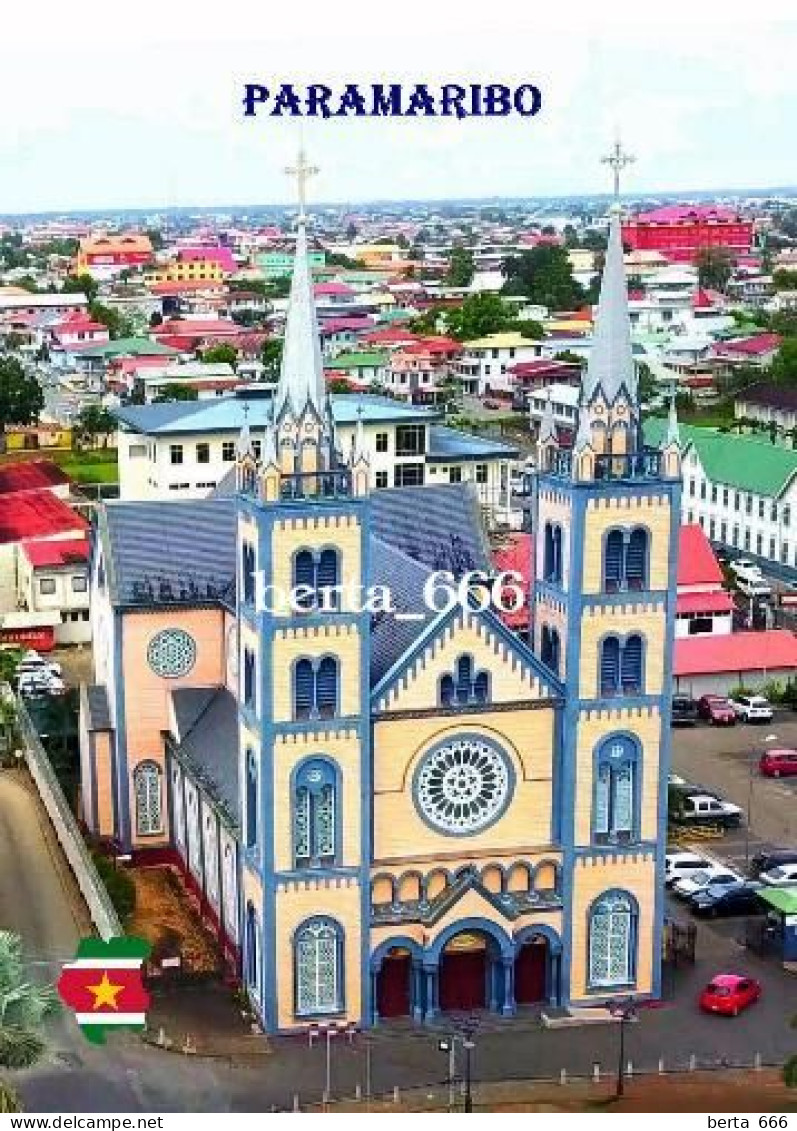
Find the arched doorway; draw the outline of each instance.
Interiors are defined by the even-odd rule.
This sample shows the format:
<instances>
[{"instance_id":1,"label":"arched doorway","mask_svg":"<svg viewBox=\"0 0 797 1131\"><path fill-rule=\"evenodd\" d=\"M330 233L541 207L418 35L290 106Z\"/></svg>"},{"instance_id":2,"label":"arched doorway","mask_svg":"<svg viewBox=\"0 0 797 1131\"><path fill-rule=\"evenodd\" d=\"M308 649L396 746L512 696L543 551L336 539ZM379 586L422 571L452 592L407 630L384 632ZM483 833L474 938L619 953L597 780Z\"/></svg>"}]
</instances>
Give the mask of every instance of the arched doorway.
<instances>
[{"instance_id":1,"label":"arched doorway","mask_svg":"<svg viewBox=\"0 0 797 1131\"><path fill-rule=\"evenodd\" d=\"M462 1011L488 1008L488 978L491 967L487 938L481 932L462 932L448 941L440 955L439 976L439 1006L442 1012Z\"/></svg>"},{"instance_id":2,"label":"arched doorway","mask_svg":"<svg viewBox=\"0 0 797 1131\"><path fill-rule=\"evenodd\" d=\"M515 961L515 971L514 975L515 997L517 1005L528 1005L546 1001L548 997L547 987L549 959L549 942L544 936L535 935L520 946Z\"/></svg>"},{"instance_id":3,"label":"arched doorway","mask_svg":"<svg viewBox=\"0 0 797 1131\"><path fill-rule=\"evenodd\" d=\"M376 1001L378 1017L385 1018L408 1016L411 1011L411 990L412 962L409 950L403 947L392 947L384 956L376 980Z\"/></svg>"}]
</instances>

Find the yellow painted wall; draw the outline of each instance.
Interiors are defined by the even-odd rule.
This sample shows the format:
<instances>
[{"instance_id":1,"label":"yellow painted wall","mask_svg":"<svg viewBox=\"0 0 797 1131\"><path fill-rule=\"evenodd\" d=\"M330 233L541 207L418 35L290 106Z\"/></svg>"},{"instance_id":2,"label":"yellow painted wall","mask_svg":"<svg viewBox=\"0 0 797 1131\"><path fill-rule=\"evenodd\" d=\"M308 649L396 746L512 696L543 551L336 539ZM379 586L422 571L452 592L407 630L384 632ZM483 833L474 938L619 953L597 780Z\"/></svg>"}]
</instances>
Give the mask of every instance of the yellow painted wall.
<instances>
[{"instance_id":1,"label":"yellow painted wall","mask_svg":"<svg viewBox=\"0 0 797 1131\"><path fill-rule=\"evenodd\" d=\"M115 804L112 779L110 734L106 732L94 732L94 738L98 828L97 831L101 837L112 836L114 831L113 819Z\"/></svg>"},{"instance_id":2,"label":"yellow painted wall","mask_svg":"<svg viewBox=\"0 0 797 1131\"><path fill-rule=\"evenodd\" d=\"M344 929L345 1020L359 1021L361 1016L360 889L356 877L346 877L336 882L337 886L326 887L320 878L278 886L276 901L277 1014L278 1027L286 1029L313 1023L318 1019L304 1020L295 1016L294 1005L293 935L303 921L314 916L328 916L338 921Z\"/></svg>"},{"instance_id":3,"label":"yellow painted wall","mask_svg":"<svg viewBox=\"0 0 797 1131\"><path fill-rule=\"evenodd\" d=\"M135 827L135 801L132 783L133 771L140 760L153 760L164 769L164 746L162 732L168 728L170 693L178 687L222 685L224 681L224 646L223 633L224 615L222 609L175 609L154 613L126 615L123 622L122 649L122 671L126 676L124 686L127 753L129 773L129 797L132 836L135 844L159 843L168 838L165 775L163 786L164 834L160 837L137 838ZM183 678L165 679L154 674L147 661L147 649L152 638L164 628L180 628L189 633L196 643L197 655L193 669Z\"/></svg>"},{"instance_id":4,"label":"yellow painted wall","mask_svg":"<svg viewBox=\"0 0 797 1131\"><path fill-rule=\"evenodd\" d=\"M277 870L289 870L293 868L292 848L291 773L298 764L313 756L326 756L336 761L340 767L342 788L338 819L342 836L342 865L357 866L360 862L361 821L360 746L358 733L353 729L347 732L327 733L304 733L277 738L274 749L274 787L275 808L274 817L275 861Z\"/></svg>"},{"instance_id":5,"label":"yellow painted wall","mask_svg":"<svg viewBox=\"0 0 797 1131\"><path fill-rule=\"evenodd\" d=\"M643 693L650 695L662 694L663 686L663 663L665 643L665 616L662 608L642 601L635 604L630 601L627 605L595 606L585 609L582 621L580 660L580 696L585 699L595 699L600 697L598 673L599 665L599 643L603 637L613 633L623 636L633 632L640 632L645 640Z\"/></svg>"},{"instance_id":6,"label":"yellow painted wall","mask_svg":"<svg viewBox=\"0 0 797 1131\"><path fill-rule=\"evenodd\" d=\"M340 580L345 585L359 586L361 582L361 547L362 531L357 515L328 515L321 512L310 517L287 520L275 523L272 533L272 580L276 593L272 600L276 615L290 615L287 602L281 605L277 598L279 594L288 594L293 585L292 564L295 553L301 549L321 550L328 547L337 549L340 555ZM347 602L345 593L341 611L354 611L351 601Z\"/></svg>"},{"instance_id":7,"label":"yellow painted wall","mask_svg":"<svg viewBox=\"0 0 797 1131\"><path fill-rule=\"evenodd\" d=\"M475 671L487 670L491 677L491 698L493 702L502 703L544 698L547 693L540 683L490 630L478 615L470 614L465 624L453 623L426 649L421 652L402 679L380 703L380 710L403 710L435 707L438 702L438 685L441 675L454 673L457 658L466 653L473 657Z\"/></svg>"},{"instance_id":8,"label":"yellow painted wall","mask_svg":"<svg viewBox=\"0 0 797 1131\"><path fill-rule=\"evenodd\" d=\"M329 654L338 657L340 676L340 714L344 716L359 715L361 710L360 695L360 657L361 643L357 626L352 624L337 624L333 622L322 628L295 628L278 629L275 634L273 649L273 716L276 722L290 721L293 717L292 704L292 679L294 662L303 657L315 659Z\"/></svg>"},{"instance_id":9,"label":"yellow painted wall","mask_svg":"<svg viewBox=\"0 0 797 1131\"><path fill-rule=\"evenodd\" d=\"M647 527L651 536L649 554L650 588L654 590L666 590L668 583L670 526L672 519L668 497L628 497L619 495L590 500L585 517L585 536L583 574L583 593L594 594L602 592L602 560L605 531L614 528L632 528L637 525Z\"/></svg>"},{"instance_id":10,"label":"yellow painted wall","mask_svg":"<svg viewBox=\"0 0 797 1131\"><path fill-rule=\"evenodd\" d=\"M639 908L636 993L646 993L652 991L653 927L655 900L655 862L653 858L624 858L615 863L609 857L577 862L573 874L572 940L570 996L575 999L588 996L587 976L588 970L588 912L593 901L605 891L616 888L630 892L638 900ZM606 989L592 992L598 997L601 991L606 996Z\"/></svg>"},{"instance_id":11,"label":"yellow painted wall","mask_svg":"<svg viewBox=\"0 0 797 1131\"><path fill-rule=\"evenodd\" d=\"M642 749L643 771L641 799L641 839L650 841L657 839L657 815L661 722L660 712L657 708L607 709L583 712L578 723L577 758L575 805L575 840L578 845L590 845L593 796L593 775L595 750L602 740L617 732L631 733L638 738Z\"/></svg>"},{"instance_id":12,"label":"yellow painted wall","mask_svg":"<svg viewBox=\"0 0 797 1131\"><path fill-rule=\"evenodd\" d=\"M539 503L538 526L536 537L535 560L542 570L544 561L545 529L546 523L559 524L562 529L562 567L563 587L567 590L569 583L570 555L571 548L570 535L573 525L572 510L569 497L549 487L540 488Z\"/></svg>"},{"instance_id":13,"label":"yellow painted wall","mask_svg":"<svg viewBox=\"0 0 797 1131\"><path fill-rule=\"evenodd\" d=\"M504 749L515 771L515 788L512 800L503 817L481 833L467 838L467 861L508 851L517 854L550 844L552 800L553 709L497 712L465 716L378 720L374 729L374 856L377 863L391 861L417 861L423 858L449 860L463 857L463 839L445 836L428 826L417 813L412 794L413 776L422 754L439 742L466 732L484 735Z\"/></svg>"}]
</instances>

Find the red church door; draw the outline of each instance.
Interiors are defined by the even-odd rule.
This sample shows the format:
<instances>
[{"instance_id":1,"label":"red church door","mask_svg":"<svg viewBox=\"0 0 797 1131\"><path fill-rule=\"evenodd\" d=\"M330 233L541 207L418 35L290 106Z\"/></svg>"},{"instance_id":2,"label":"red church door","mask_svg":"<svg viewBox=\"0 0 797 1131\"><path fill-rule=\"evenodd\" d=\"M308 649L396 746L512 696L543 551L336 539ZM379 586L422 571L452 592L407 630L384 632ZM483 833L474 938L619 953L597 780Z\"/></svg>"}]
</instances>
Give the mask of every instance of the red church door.
<instances>
[{"instance_id":1,"label":"red church door","mask_svg":"<svg viewBox=\"0 0 797 1131\"><path fill-rule=\"evenodd\" d=\"M548 950L547 943L542 940L538 942L531 942L522 946L515 962L515 999L518 1005L537 1003L546 999L546 974Z\"/></svg>"},{"instance_id":2,"label":"red church door","mask_svg":"<svg viewBox=\"0 0 797 1131\"><path fill-rule=\"evenodd\" d=\"M440 1009L445 1012L486 1008L486 949L444 952L441 956L439 975L439 995Z\"/></svg>"},{"instance_id":3,"label":"red church door","mask_svg":"<svg viewBox=\"0 0 797 1131\"><path fill-rule=\"evenodd\" d=\"M410 996L411 960L408 954L389 954L384 957L377 979L377 1008L379 1016L385 1018L405 1016L410 1014Z\"/></svg>"}]
</instances>

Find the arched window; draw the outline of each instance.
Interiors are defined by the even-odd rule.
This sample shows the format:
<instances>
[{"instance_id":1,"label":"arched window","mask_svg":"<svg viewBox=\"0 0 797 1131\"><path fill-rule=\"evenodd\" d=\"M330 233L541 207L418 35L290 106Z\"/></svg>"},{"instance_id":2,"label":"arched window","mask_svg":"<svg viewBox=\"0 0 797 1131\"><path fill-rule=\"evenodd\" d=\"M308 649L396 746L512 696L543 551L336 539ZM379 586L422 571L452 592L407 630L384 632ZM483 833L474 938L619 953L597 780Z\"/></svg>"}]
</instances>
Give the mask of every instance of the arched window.
<instances>
[{"instance_id":1,"label":"arched window","mask_svg":"<svg viewBox=\"0 0 797 1131\"><path fill-rule=\"evenodd\" d=\"M252 604L255 600L255 578L256 560L254 547L248 543L244 542L242 546L242 581L243 599L245 603Z\"/></svg>"},{"instance_id":2,"label":"arched window","mask_svg":"<svg viewBox=\"0 0 797 1131\"><path fill-rule=\"evenodd\" d=\"M298 869L333 866L337 859L337 782L334 767L324 760L315 759L302 765L295 778L293 806L294 867Z\"/></svg>"},{"instance_id":3,"label":"arched window","mask_svg":"<svg viewBox=\"0 0 797 1131\"><path fill-rule=\"evenodd\" d=\"M636 810L635 799L639 773L638 748L630 738L621 735L612 737L602 743L598 751L595 770L595 799L593 821L593 839L599 843L619 843L628 842L636 838Z\"/></svg>"},{"instance_id":4,"label":"arched window","mask_svg":"<svg viewBox=\"0 0 797 1131\"><path fill-rule=\"evenodd\" d=\"M636 907L630 896L623 892L607 892L592 905L589 918L589 985L596 987L614 987L631 985L634 980L634 954L636 930Z\"/></svg>"},{"instance_id":5,"label":"arched window","mask_svg":"<svg viewBox=\"0 0 797 1131\"><path fill-rule=\"evenodd\" d=\"M255 676L256 670L255 654L248 648L244 648L243 677L243 694L244 704L254 710L256 698L255 690L256 680Z\"/></svg>"},{"instance_id":6,"label":"arched window","mask_svg":"<svg viewBox=\"0 0 797 1131\"><path fill-rule=\"evenodd\" d=\"M339 553L335 548L326 548L318 552L307 549L300 549L295 555L293 561L293 587L301 587L304 591L297 594L297 604L302 611L314 611L323 605L324 611L337 608L339 604L337 588L340 584Z\"/></svg>"},{"instance_id":7,"label":"arched window","mask_svg":"<svg viewBox=\"0 0 797 1131\"><path fill-rule=\"evenodd\" d=\"M631 532L626 553L626 581L628 590L641 590L646 588L648 568L648 545L649 539L648 532L641 528L636 528Z\"/></svg>"},{"instance_id":8,"label":"arched window","mask_svg":"<svg viewBox=\"0 0 797 1131\"><path fill-rule=\"evenodd\" d=\"M607 534L604 546L603 586L605 592L638 591L647 588L648 578L649 534L644 528L635 528L630 533L626 530L614 529Z\"/></svg>"},{"instance_id":9,"label":"arched window","mask_svg":"<svg viewBox=\"0 0 797 1131\"><path fill-rule=\"evenodd\" d=\"M543 571L545 580L554 583L560 583L562 579L562 528L558 524L546 523L544 533L544 566Z\"/></svg>"},{"instance_id":10,"label":"arched window","mask_svg":"<svg viewBox=\"0 0 797 1131\"><path fill-rule=\"evenodd\" d=\"M620 643L618 637L608 637L602 643L600 661L600 691L602 696L611 696L619 693L620 679Z\"/></svg>"},{"instance_id":11,"label":"arched window","mask_svg":"<svg viewBox=\"0 0 797 1131\"><path fill-rule=\"evenodd\" d=\"M642 637L638 634L633 634L625 640L622 650L621 661L621 674L622 690L624 694L635 694L641 692L643 679L643 646Z\"/></svg>"},{"instance_id":12,"label":"arched window","mask_svg":"<svg viewBox=\"0 0 797 1131\"><path fill-rule=\"evenodd\" d=\"M472 656L463 653L456 661L453 673L442 675L438 685L439 702L441 706L468 705L482 704L488 702L490 697L490 684L489 673L481 670L475 672Z\"/></svg>"},{"instance_id":13,"label":"arched window","mask_svg":"<svg viewBox=\"0 0 797 1131\"><path fill-rule=\"evenodd\" d=\"M609 592L616 592L622 588L623 576L624 541L622 531L618 530L611 530L606 537L604 551L604 591Z\"/></svg>"},{"instance_id":14,"label":"arched window","mask_svg":"<svg viewBox=\"0 0 797 1131\"><path fill-rule=\"evenodd\" d=\"M245 945L246 949L245 960L246 981L252 989L257 989L259 982L258 934L256 913L252 903L248 902L246 908L245 937Z\"/></svg>"},{"instance_id":15,"label":"arched window","mask_svg":"<svg viewBox=\"0 0 797 1131\"><path fill-rule=\"evenodd\" d=\"M337 658L327 656L316 662L306 657L297 661L294 668L294 718L298 720L336 717L339 712L339 664Z\"/></svg>"},{"instance_id":16,"label":"arched window","mask_svg":"<svg viewBox=\"0 0 797 1131\"><path fill-rule=\"evenodd\" d=\"M340 1012L343 1008L342 992L343 980L343 934L338 924L329 919L317 918L304 923L296 932L294 946L296 1013L302 1016Z\"/></svg>"},{"instance_id":17,"label":"arched window","mask_svg":"<svg viewBox=\"0 0 797 1131\"><path fill-rule=\"evenodd\" d=\"M644 682L644 646L642 637L636 633L621 641L615 636L608 637L601 643L599 671L600 694L604 696L633 695L642 693Z\"/></svg>"},{"instance_id":18,"label":"arched window","mask_svg":"<svg viewBox=\"0 0 797 1131\"><path fill-rule=\"evenodd\" d=\"M151 760L137 764L133 775L136 810L136 825L138 836L157 835L163 831L162 810L162 794L161 773L157 764Z\"/></svg>"},{"instance_id":19,"label":"arched window","mask_svg":"<svg viewBox=\"0 0 797 1131\"><path fill-rule=\"evenodd\" d=\"M252 749L247 749L246 760L246 846L251 847L256 846L258 823L258 770L256 754Z\"/></svg>"},{"instance_id":20,"label":"arched window","mask_svg":"<svg viewBox=\"0 0 797 1131\"><path fill-rule=\"evenodd\" d=\"M558 674L560 661L560 637L556 628L543 624L541 636L541 659L550 669Z\"/></svg>"}]
</instances>

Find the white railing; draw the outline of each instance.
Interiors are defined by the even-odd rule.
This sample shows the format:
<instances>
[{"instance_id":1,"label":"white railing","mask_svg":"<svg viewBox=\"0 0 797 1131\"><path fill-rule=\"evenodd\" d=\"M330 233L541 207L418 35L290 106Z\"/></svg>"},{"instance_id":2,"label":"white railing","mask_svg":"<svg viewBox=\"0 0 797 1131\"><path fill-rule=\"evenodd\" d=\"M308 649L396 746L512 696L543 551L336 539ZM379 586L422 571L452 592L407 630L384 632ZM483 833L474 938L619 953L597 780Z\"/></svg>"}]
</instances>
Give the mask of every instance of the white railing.
<instances>
[{"instance_id":1,"label":"white railing","mask_svg":"<svg viewBox=\"0 0 797 1131\"><path fill-rule=\"evenodd\" d=\"M87 906L93 923L100 937L105 940L122 935L124 931L106 888L101 880L74 815L69 806L24 703L20 697L17 701L19 726L22 737L25 761L70 867Z\"/></svg>"}]
</instances>

